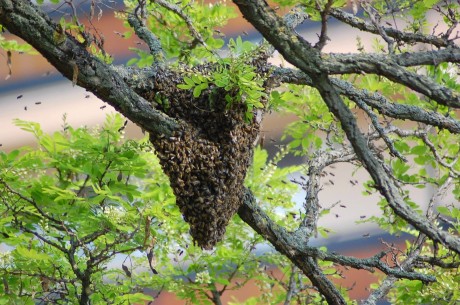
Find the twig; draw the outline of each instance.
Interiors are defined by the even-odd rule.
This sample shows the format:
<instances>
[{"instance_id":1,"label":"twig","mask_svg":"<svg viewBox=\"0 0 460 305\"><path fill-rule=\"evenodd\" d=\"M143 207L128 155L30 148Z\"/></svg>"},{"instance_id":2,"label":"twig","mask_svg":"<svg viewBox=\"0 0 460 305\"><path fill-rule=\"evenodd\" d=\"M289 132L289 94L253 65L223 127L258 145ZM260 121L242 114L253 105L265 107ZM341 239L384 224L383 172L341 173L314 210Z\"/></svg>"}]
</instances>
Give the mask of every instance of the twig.
<instances>
[{"instance_id":1,"label":"twig","mask_svg":"<svg viewBox=\"0 0 460 305\"><path fill-rule=\"evenodd\" d=\"M389 291L393 287L394 283L398 280L395 276L391 275L385 278L377 289L373 291L369 297L361 305L375 305L379 299L383 298ZM410 270L418 257L420 253L425 237L426 236L422 235L417 238L417 240L414 245L415 245L409 253L406 259L400 264L402 268L406 270Z\"/></svg>"},{"instance_id":2,"label":"twig","mask_svg":"<svg viewBox=\"0 0 460 305\"><path fill-rule=\"evenodd\" d=\"M371 21L374 26L378 31L379 35L384 39L388 46L388 51L390 54L394 54L394 40L389 37L386 32L380 24L380 20L376 20L378 18L380 19L380 17L376 11L368 2L362 1L361 6L366 13L368 14Z\"/></svg>"},{"instance_id":3,"label":"twig","mask_svg":"<svg viewBox=\"0 0 460 305\"><path fill-rule=\"evenodd\" d=\"M334 2L333 0L328 0L328 1L325 6L322 10L320 4L317 0L317 8L319 12L320 10L321 20L321 33L319 37L319 41L315 44L314 48L319 49L317 50L322 50L326 44L328 40L330 40L327 34L328 28L328 17L332 6Z\"/></svg>"},{"instance_id":4,"label":"twig","mask_svg":"<svg viewBox=\"0 0 460 305\"><path fill-rule=\"evenodd\" d=\"M358 98L353 99L353 100L358 106L360 108L364 111L365 111L371 120L372 124L389 149L391 154L394 156L398 157L401 161L406 162L407 162L407 158L404 157L400 152L396 150L392 141L387 135L385 132L384 128L381 126L377 116L364 101Z\"/></svg>"},{"instance_id":5,"label":"twig","mask_svg":"<svg viewBox=\"0 0 460 305\"><path fill-rule=\"evenodd\" d=\"M143 26L141 21L138 16L132 14L128 14L128 21L131 26L134 30L137 36L146 43L149 48L150 52L153 56L155 61L161 61L165 58L163 49L159 40L147 27Z\"/></svg>"},{"instance_id":6,"label":"twig","mask_svg":"<svg viewBox=\"0 0 460 305\"><path fill-rule=\"evenodd\" d=\"M295 272L295 268L296 267L292 266L291 271L291 273L288 284L287 285L287 291L285 300L284 305L290 305L291 301L291 300L296 293L296 285Z\"/></svg>"},{"instance_id":7,"label":"twig","mask_svg":"<svg viewBox=\"0 0 460 305\"><path fill-rule=\"evenodd\" d=\"M153 0L153 2L175 13L181 17L184 21L186 24L188 28L190 33L195 40L207 48L207 46L203 38L199 32L197 30L193 24L193 22L189 16L178 6L176 5L163 0Z\"/></svg>"}]
</instances>

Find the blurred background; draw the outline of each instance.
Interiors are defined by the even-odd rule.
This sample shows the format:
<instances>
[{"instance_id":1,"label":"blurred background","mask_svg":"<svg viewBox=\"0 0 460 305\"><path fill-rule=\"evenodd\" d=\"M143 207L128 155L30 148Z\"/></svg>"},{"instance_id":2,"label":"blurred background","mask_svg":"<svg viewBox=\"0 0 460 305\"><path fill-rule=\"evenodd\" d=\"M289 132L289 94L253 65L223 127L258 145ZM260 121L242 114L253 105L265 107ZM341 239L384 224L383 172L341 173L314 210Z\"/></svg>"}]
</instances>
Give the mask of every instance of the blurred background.
<instances>
[{"instance_id":1,"label":"blurred background","mask_svg":"<svg viewBox=\"0 0 460 305\"><path fill-rule=\"evenodd\" d=\"M80 87L73 87L71 81L65 79L40 55L30 55L14 53L12 57L12 75L7 79L8 72L5 53L0 59L5 61L0 63L0 149L7 151L25 145L33 145L33 137L12 124L14 118L38 122L46 132L52 132L62 129L62 117L66 113L68 123L74 127L87 126L95 126L103 122L106 114L114 110ZM355 223L379 213L377 205L378 197L365 195L361 184L369 179L366 173L360 170L351 175L353 169L350 164L328 169L329 174L324 177L324 187L320 195L320 206L328 207L340 201L340 205L332 209L331 213L320 220L320 226L327 227L333 232L330 238L313 240L314 245L326 245L328 249L342 254L363 257L371 256L384 247L382 240L389 243L402 243L403 239L399 239L385 234L374 225ZM127 30L119 19L114 18L114 10L122 9L122 1L111 1L113 7L105 8L99 20L93 20L92 25L105 36L105 50L114 57L114 64L124 64L136 54L128 49L131 47L139 47L140 40L134 36L129 39L123 38L123 33ZM356 52L358 35L367 50L371 50L374 37L341 25L331 19L329 34L330 40L324 52ZM292 115L270 114L264 118L262 132L265 137L265 148L273 155L277 150L284 127L295 119ZM368 294L369 283L374 282L379 273L373 275L366 271L348 270L344 272L346 278L340 281L340 285L347 287L355 286L351 291L351 297L357 299L365 298ZM244 38L256 42L261 40L260 36L241 16L232 20L221 31L226 34L226 39L240 35ZM296 30L310 41L316 41L321 26L307 21ZM240 301L257 293L257 287L250 283L237 292ZM129 122L126 128L126 136L130 138L143 138L140 128ZM184 304L165 292L153 304ZM427 202L432 194L432 189L417 190L418 202ZM52 17L60 18L64 12L45 6L44 8ZM302 164L302 159L287 156L283 164ZM89 11L89 4L84 1L76 7L83 12ZM296 197L300 209L306 193L299 192ZM364 117L357 113L363 126L370 124ZM279 65L283 61L275 55L272 62ZM233 298L229 293L222 298L226 302ZM13 38L6 33L6 38Z\"/></svg>"}]
</instances>

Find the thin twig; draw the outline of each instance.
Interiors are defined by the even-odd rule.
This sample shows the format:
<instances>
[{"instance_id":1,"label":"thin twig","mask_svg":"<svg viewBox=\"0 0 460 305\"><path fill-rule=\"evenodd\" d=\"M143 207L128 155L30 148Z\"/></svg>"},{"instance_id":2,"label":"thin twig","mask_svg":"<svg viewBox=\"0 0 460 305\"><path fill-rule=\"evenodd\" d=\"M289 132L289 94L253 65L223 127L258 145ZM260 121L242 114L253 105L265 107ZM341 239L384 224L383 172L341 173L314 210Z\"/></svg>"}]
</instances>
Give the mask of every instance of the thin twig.
<instances>
[{"instance_id":1,"label":"thin twig","mask_svg":"<svg viewBox=\"0 0 460 305\"><path fill-rule=\"evenodd\" d=\"M319 37L319 41L315 44L314 48L319 49L317 50L322 50L326 44L328 40L330 40L327 34L328 30L328 20L330 11L332 6L334 2L333 0L329 0L326 4L324 8L325 9L321 9L321 5L317 0L317 8L319 12L320 10L321 20L321 32Z\"/></svg>"},{"instance_id":2,"label":"thin twig","mask_svg":"<svg viewBox=\"0 0 460 305\"><path fill-rule=\"evenodd\" d=\"M155 61L161 61L165 58L163 49L159 40L147 27L143 26L141 21L138 16L132 14L128 14L128 21L131 26L134 30L137 36L146 43L149 48L150 52L153 56Z\"/></svg>"},{"instance_id":3,"label":"thin twig","mask_svg":"<svg viewBox=\"0 0 460 305\"><path fill-rule=\"evenodd\" d=\"M356 99L352 99L358 106L360 108L368 115L371 120L373 126L383 140L387 146L389 150L391 155L398 157L401 161L406 162L407 162L407 158L406 158L395 148L393 143L391 139L389 138L385 132L384 128L381 126L377 116L364 101L358 98L354 98Z\"/></svg>"},{"instance_id":4,"label":"thin twig","mask_svg":"<svg viewBox=\"0 0 460 305\"><path fill-rule=\"evenodd\" d=\"M180 7L176 5L163 0L153 0L153 2L175 13L183 19L186 24L189 31L193 38L198 42L207 48L207 46L203 38L196 28L195 27L192 20L191 19Z\"/></svg>"}]
</instances>

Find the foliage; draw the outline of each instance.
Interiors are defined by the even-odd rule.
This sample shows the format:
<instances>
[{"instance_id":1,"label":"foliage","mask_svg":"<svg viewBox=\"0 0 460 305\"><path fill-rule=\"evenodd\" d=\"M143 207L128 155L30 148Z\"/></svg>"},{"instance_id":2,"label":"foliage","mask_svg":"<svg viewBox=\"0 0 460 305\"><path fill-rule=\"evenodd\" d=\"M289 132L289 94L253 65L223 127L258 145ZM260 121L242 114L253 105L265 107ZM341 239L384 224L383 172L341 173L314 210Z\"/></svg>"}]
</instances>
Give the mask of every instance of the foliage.
<instances>
[{"instance_id":1,"label":"foliage","mask_svg":"<svg viewBox=\"0 0 460 305\"><path fill-rule=\"evenodd\" d=\"M261 283L268 277L261 272L266 264L280 261L279 254L257 254L256 249L266 246L264 240L237 217L227 229L226 239L212 252L204 252L193 244L188 235L188 225L184 222L174 202L174 196L154 154L145 141L124 140L123 131L124 121L120 115L108 116L103 126L97 129L73 128L64 122L62 131L49 135L44 133L37 123L16 120L16 125L36 136L38 148L24 148L1 154L1 230L0 241L10 249L2 253L0 264L3 281L9 284L1 286L1 304L21 303L30 304L37 300L59 304L78 303L82 297L82 289L90 289L91 304L128 304L152 299L143 292L145 288L172 291L179 297L194 303L208 304L207 294L219 286L222 291L239 289L250 279L255 279ZM279 169L269 163L266 151L259 149L255 153L253 169L246 182L261 199L273 197L276 205L266 205L272 209L282 206L287 209L294 207L290 198L297 187L284 181L286 174L293 171L296 167ZM259 188L260 183L270 184L272 188ZM272 162L278 162L286 152L280 154ZM280 216L280 221L288 220L290 215ZM144 259L147 253L152 259Z\"/></svg>"},{"instance_id":2,"label":"foliage","mask_svg":"<svg viewBox=\"0 0 460 305\"><path fill-rule=\"evenodd\" d=\"M29 44L22 43L18 43L18 41L14 39L8 39L4 37L1 33L3 32L3 28L1 24L0 25L0 50L2 50L6 51L6 58L7 66L9 71L6 77L6 79L10 78L12 74L12 72L13 60L12 60L14 52L31 54L37 54Z\"/></svg>"},{"instance_id":3,"label":"foliage","mask_svg":"<svg viewBox=\"0 0 460 305\"><path fill-rule=\"evenodd\" d=\"M36 136L38 149L26 148L0 153L0 241L9 248L0 255L1 289L0 304L42 302L93 304L128 304L153 300L146 290L168 291L191 304L220 304L223 292L239 289L253 279L261 294L245 300L234 299L230 304L351 304L347 289L333 282L344 277L341 270L351 268L382 271L379 282L373 284L366 305L386 296L394 304L456 304L459 298L460 164L459 36L456 32L460 17L460 3L444 0L353 1L337 0L277 0L270 9L265 1L233 0L243 15L266 39L258 45L239 37L226 40L221 28L236 16L235 9L222 1L125 0L123 9L114 13L128 28L119 35L128 38L136 34L149 47L131 49L138 55L127 62L129 68L112 66L112 57L104 51L103 36L94 25L81 23L74 1L52 0L51 4L68 6L70 13L39 25L45 39L27 39L69 79L94 93L151 134L160 144L181 143L184 125L195 128L193 136L225 119L228 129L241 123L232 116L232 109L244 104L246 121L238 136L260 129L253 116L273 112L296 118L284 130L282 144L272 159L264 149L249 147L254 156L246 177L242 206L227 228L225 238L210 252L195 247L179 211L168 179L147 141L123 140L124 119L119 115L108 117L102 128L94 130L63 125L63 130L47 136L38 124L16 120L16 125ZM327 208L319 196L325 185L334 190L333 167L345 162L352 170L343 174L353 187L361 184L353 175L360 170L370 175L362 184L362 196L372 195L380 214L358 220L375 224L391 235L408 237L402 248L382 241L385 250L367 258L349 257L310 243L318 234L327 239L331 230L318 225L320 218L330 213L338 202ZM356 38L356 54L327 53L323 49L329 43L332 21L374 35L371 46ZM193 108L211 93L224 92L226 110L207 121L205 108L193 112L205 114L195 121L181 107L181 96L187 96L187 107ZM26 38L29 23L11 26L11 20L47 19L4 17L10 0L0 0L0 21ZM0 36L0 48L5 50L10 75L13 52L33 52L31 48ZM318 30L317 38L308 40L296 31L296 27L307 20ZM279 167L279 162L289 154L304 158L302 166ZM240 144L230 131L228 142L220 142L217 151L231 151ZM105 1L90 1L89 20L104 8ZM283 55L281 67L265 61L274 54L276 50ZM300 190L306 195L302 207L291 199ZM205 137L194 143L201 147L216 143ZM158 72L175 77L157 84ZM429 194L424 199L416 198L417 189ZM40 9L16 0L39 14ZM281 272L281 278L272 274L273 266Z\"/></svg>"},{"instance_id":4,"label":"foliage","mask_svg":"<svg viewBox=\"0 0 460 305\"><path fill-rule=\"evenodd\" d=\"M152 1L143 7L144 12L150 12L140 17L145 18L147 26L159 40L166 55L166 59L176 58L181 62L197 62L215 55L215 51L223 47L224 41L222 35L216 35L216 29L225 25L229 19L236 17L234 9L225 4L225 1L213 1L213 3L196 2L189 0L174 1L174 10L168 9L163 1ZM140 66L147 65L143 62L153 62L153 55L146 55L147 58L143 58L142 50L135 50L141 57L140 61L134 58L127 63L132 64L140 64ZM138 1L130 0L124 3L130 11L134 10L139 5ZM181 14L187 15L188 20L184 19ZM126 19L126 15L121 17Z\"/></svg>"},{"instance_id":5,"label":"foliage","mask_svg":"<svg viewBox=\"0 0 460 305\"><path fill-rule=\"evenodd\" d=\"M157 229L157 219L153 217L153 206L161 204L173 206L173 199L168 187L168 183L152 153L143 142L123 141L119 130L123 125L123 119L119 115L109 117L100 130L90 130L86 128L73 129L64 122L64 130L50 135L43 133L39 125L35 123L16 120L16 124L24 130L34 134L38 143L38 149L24 148L7 153L1 152L1 177L2 243L10 246L10 250L2 255L2 276L7 285L2 287L2 300L4 304L21 303L29 304L38 299L48 303L78 303L86 289L92 290L91 299L94 304L106 304L105 299L145 300L150 298L136 293L136 288L130 281L124 281L122 286L114 286L104 279L109 278L116 281L124 275L117 269L106 269L107 264L117 255L130 255L136 251L145 250L150 245ZM140 192L139 187L139 178L152 180L158 187L152 192Z\"/></svg>"},{"instance_id":6,"label":"foliage","mask_svg":"<svg viewBox=\"0 0 460 305\"><path fill-rule=\"evenodd\" d=\"M249 62L258 56L254 45L248 41L243 41L239 36L236 40L230 39L229 44L230 56L217 59L217 67L215 71L212 71L210 75L205 75L197 73L189 73L190 75L184 77L184 84L179 84L177 88L193 90L193 96L196 98L200 96L203 90L209 88L211 84L228 92L225 96L228 108L237 103L242 103L246 106L245 119L249 122L253 117L254 110L264 108L264 104L261 99L266 96L265 89L262 87L264 79L257 74L253 66Z\"/></svg>"}]
</instances>

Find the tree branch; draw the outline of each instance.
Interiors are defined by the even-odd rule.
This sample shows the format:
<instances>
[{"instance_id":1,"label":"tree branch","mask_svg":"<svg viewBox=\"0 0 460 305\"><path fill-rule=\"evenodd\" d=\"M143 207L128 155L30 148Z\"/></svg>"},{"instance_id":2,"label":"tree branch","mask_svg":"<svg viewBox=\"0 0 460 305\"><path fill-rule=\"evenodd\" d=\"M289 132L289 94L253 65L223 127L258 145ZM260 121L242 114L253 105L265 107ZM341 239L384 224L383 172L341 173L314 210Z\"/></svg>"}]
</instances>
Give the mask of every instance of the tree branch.
<instances>
[{"instance_id":1,"label":"tree branch","mask_svg":"<svg viewBox=\"0 0 460 305\"><path fill-rule=\"evenodd\" d=\"M354 101L361 100L372 108L377 110L383 115L397 119L404 120L409 119L413 121L422 123L448 130L453 133L460 133L460 121L445 116L439 113L425 110L417 106L391 103L385 96L377 92L371 93L366 90L357 90L351 83L338 79L331 79L331 81L339 92Z\"/></svg>"},{"instance_id":2,"label":"tree branch","mask_svg":"<svg viewBox=\"0 0 460 305\"><path fill-rule=\"evenodd\" d=\"M320 10L321 22L321 32L319 36L319 40L315 45L314 47L319 50L322 50L326 44L328 40L330 40L327 34L328 30L328 20L330 11L333 4L333 0L328 0L328 1L325 5L324 9L321 9L319 2L317 2L317 8L319 12Z\"/></svg>"},{"instance_id":3,"label":"tree branch","mask_svg":"<svg viewBox=\"0 0 460 305\"><path fill-rule=\"evenodd\" d=\"M142 23L140 19L136 15L132 14L128 14L128 21L130 25L134 30L137 36L146 43L149 48L150 52L155 60L156 62L157 60L161 61L165 58L163 49L160 42L156 36L146 27Z\"/></svg>"},{"instance_id":4,"label":"tree branch","mask_svg":"<svg viewBox=\"0 0 460 305\"><path fill-rule=\"evenodd\" d=\"M386 54L364 53L355 54L329 53L325 59L326 69L332 74L336 74L357 73L358 69L354 66L357 62L363 65L377 65L382 62L388 65L396 65L402 67L410 67L428 65L437 65L444 62L456 63L460 63L460 49L450 48L432 51L409 52L398 54Z\"/></svg>"},{"instance_id":5,"label":"tree branch","mask_svg":"<svg viewBox=\"0 0 460 305\"><path fill-rule=\"evenodd\" d=\"M147 131L157 134L169 135L178 128L178 123L154 108L143 98L134 92L112 68L88 52L85 47L69 34L64 32L60 26L55 23L38 8L28 0L0 0L0 23L12 33L20 37L30 44L38 51L69 80L76 80L76 84L87 89L122 113L129 119Z\"/></svg>"},{"instance_id":6,"label":"tree branch","mask_svg":"<svg viewBox=\"0 0 460 305\"><path fill-rule=\"evenodd\" d=\"M448 130L453 133L460 133L460 121L454 119L432 111L428 111L416 106L392 103L384 96L376 91L372 93L366 90L360 90L356 88L349 82L331 77L331 81L339 93L346 96L353 101L361 100L372 108L377 110L383 115L397 119L405 120L409 119L418 122L434 126ZM273 67L271 81L276 85L280 83L289 83L303 85L314 86L311 78L301 71L288 68Z\"/></svg>"},{"instance_id":7,"label":"tree branch","mask_svg":"<svg viewBox=\"0 0 460 305\"><path fill-rule=\"evenodd\" d=\"M306 275L310 266L303 260L307 257L333 262L344 266L348 266L357 269L364 269L373 273L375 268L386 274L391 275L397 278L405 278L415 280L420 280L426 282L432 282L436 280L433 276L426 275L401 269L397 267L392 268L380 260L388 253L380 252L369 258L358 258L346 256L335 253L325 252L313 247L308 246L305 240L305 236L297 231L293 232L288 232L282 227L273 222L263 210L255 204L255 199L250 191L246 190L244 203L238 212L239 216L257 232L266 238L277 250L285 255ZM310 278L315 286L315 282Z\"/></svg>"},{"instance_id":8,"label":"tree branch","mask_svg":"<svg viewBox=\"0 0 460 305\"><path fill-rule=\"evenodd\" d=\"M304 10L302 6L296 6L287 14L284 16L284 20L287 26L293 29L294 29L301 24L307 19L309 18L309 16Z\"/></svg>"},{"instance_id":9,"label":"tree branch","mask_svg":"<svg viewBox=\"0 0 460 305\"><path fill-rule=\"evenodd\" d=\"M271 44L282 54L285 59L308 75L314 81L313 85L319 92L329 109L340 121L345 132L357 155L373 179L379 191L386 199L389 205L396 214L432 239L441 243L450 249L460 254L460 240L435 226L409 207L405 202L398 189L385 170L383 166L367 146L367 141L361 132L357 124L356 119L351 111L344 103L328 76L327 71L323 71L323 63L317 51L312 48L310 44L284 24L282 19L262 0L252 0L248 1L234 0L246 19L254 25ZM322 292L333 293L332 290L319 290ZM340 302L340 300L332 298L330 302Z\"/></svg>"},{"instance_id":10,"label":"tree branch","mask_svg":"<svg viewBox=\"0 0 460 305\"><path fill-rule=\"evenodd\" d=\"M295 233L298 236L303 236L307 241L313 233L316 233L318 219L320 210L318 194L321 188L320 181L324 168L330 165L341 162L349 162L356 159L356 155L350 151L342 150L339 151L332 151L328 152L324 151L318 151L313 158L307 161L308 171L308 179L305 184L304 190L305 188L306 195L304 207L305 209L305 213L298 228Z\"/></svg>"},{"instance_id":11,"label":"tree branch","mask_svg":"<svg viewBox=\"0 0 460 305\"><path fill-rule=\"evenodd\" d=\"M319 291L326 299L329 304L347 304L340 292L326 276L321 271L313 257L309 256L305 253L299 251L300 245L305 243L304 238L299 240L296 235L288 233L284 228L277 225L263 212L261 208L256 205L255 199L250 191L247 189L244 197L244 203L240 208L238 212L239 216L247 223L258 233L265 237L279 252L286 256L309 278L313 285L317 287Z\"/></svg>"},{"instance_id":12,"label":"tree branch","mask_svg":"<svg viewBox=\"0 0 460 305\"><path fill-rule=\"evenodd\" d=\"M433 35L427 35L420 33L408 33L399 31L396 29L392 28L380 27L388 36L393 38L398 41L403 41L407 43L413 44L418 43L425 43L433 45L440 48L443 47L456 47L453 41L442 37L443 38ZM375 34L380 35L379 29L373 24L363 20L355 15L348 13L340 9L334 8L330 11L330 15L340 21L360 30L371 33Z\"/></svg>"},{"instance_id":13,"label":"tree branch","mask_svg":"<svg viewBox=\"0 0 460 305\"><path fill-rule=\"evenodd\" d=\"M207 47L206 43L201 35L195 27L193 23L193 22L188 15L184 13L182 9L178 6L176 5L163 0L153 0L153 2L173 12L183 19L183 20L186 24L192 37L198 42L204 46Z\"/></svg>"},{"instance_id":14,"label":"tree branch","mask_svg":"<svg viewBox=\"0 0 460 305\"><path fill-rule=\"evenodd\" d=\"M460 241L459 239L440 229L409 207L404 201L397 187L391 179L383 166L367 147L367 141L361 132L354 116L350 109L346 106L334 88L329 79L326 76L323 81L319 81L317 88L330 110L341 122L343 128L357 155L373 179L376 184L377 188L386 199L388 204L397 215L401 217L420 231L424 233L432 239L441 243L450 249L460 254Z\"/></svg>"},{"instance_id":15,"label":"tree branch","mask_svg":"<svg viewBox=\"0 0 460 305\"><path fill-rule=\"evenodd\" d=\"M370 296L361 304L366 305L375 305L379 299L383 298L389 291L393 287L394 283L399 279L392 275L391 276L387 276L376 290L372 292ZM412 267L419 255L422 247L425 236L419 236L417 240L414 244L415 246L412 251L410 251L407 257L400 265L401 269L408 270L412 269Z\"/></svg>"},{"instance_id":16,"label":"tree branch","mask_svg":"<svg viewBox=\"0 0 460 305\"><path fill-rule=\"evenodd\" d=\"M329 74L346 74L355 73L360 74L365 73L381 75L396 83L401 84L434 100L440 104L455 108L460 108L460 94L448 88L437 83L428 77L414 73L401 66L398 62L413 65L431 64L440 62L432 58L427 58L435 54L430 52L422 55L420 60L411 59L411 55L395 55L396 62L392 56L385 56L374 54L356 54L350 55L332 54L322 62L322 68ZM460 62L460 49L450 49L440 54L445 55L447 61L448 57L453 62Z\"/></svg>"}]
</instances>

